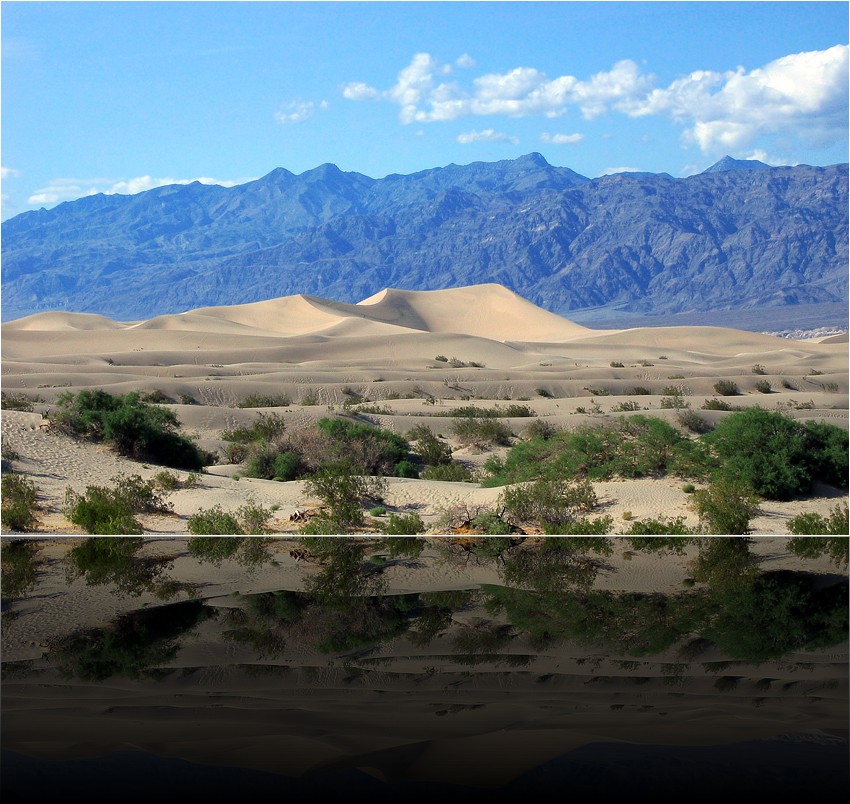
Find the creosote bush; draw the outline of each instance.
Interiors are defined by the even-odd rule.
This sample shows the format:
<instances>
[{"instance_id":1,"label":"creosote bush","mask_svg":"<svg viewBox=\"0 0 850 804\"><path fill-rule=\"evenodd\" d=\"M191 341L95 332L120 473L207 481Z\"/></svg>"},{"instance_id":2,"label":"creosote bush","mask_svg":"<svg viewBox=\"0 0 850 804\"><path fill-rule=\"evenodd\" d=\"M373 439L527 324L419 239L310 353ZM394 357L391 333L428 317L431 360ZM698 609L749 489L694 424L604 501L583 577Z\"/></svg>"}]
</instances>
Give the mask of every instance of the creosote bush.
<instances>
[{"instance_id":1,"label":"creosote bush","mask_svg":"<svg viewBox=\"0 0 850 804\"><path fill-rule=\"evenodd\" d=\"M714 388L717 393L722 396L734 396L740 393L738 386L734 381L722 379L714 384Z\"/></svg>"},{"instance_id":2,"label":"creosote bush","mask_svg":"<svg viewBox=\"0 0 850 804\"><path fill-rule=\"evenodd\" d=\"M121 454L137 460L144 460L179 469L200 470L205 464L214 463L214 457L200 449L189 439L176 433L179 423L175 413L166 408L144 402L139 393L132 392L124 396L114 396L98 389L81 391L77 396L67 393L61 394L49 417L53 425L71 434L110 444Z\"/></svg>"},{"instance_id":3,"label":"creosote bush","mask_svg":"<svg viewBox=\"0 0 850 804\"><path fill-rule=\"evenodd\" d=\"M568 482L563 480L540 479L530 483L504 489L500 497L500 506L518 523L536 523L548 533L562 533L561 528L574 522L579 514L591 511L599 502L589 481Z\"/></svg>"},{"instance_id":4,"label":"creosote bush","mask_svg":"<svg viewBox=\"0 0 850 804\"><path fill-rule=\"evenodd\" d=\"M26 532L34 529L37 523L36 508L36 503L38 491L33 481L17 473L9 472L2 475L2 507L1 511L3 527L8 530Z\"/></svg>"},{"instance_id":5,"label":"creosote bush","mask_svg":"<svg viewBox=\"0 0 850 804\"><path fill-rule=\"evenodd\" d=\"M98 535L117 535L142 533L142 527L134 515L138 513L166 513L172 509L160 492L157 480L143 481L139 475L125 476L120 475L112 478L113 487L89 485L82 494L75 493L69 486L65 493L64 511L69 520L88 533Z\"/></svg>"}]
</instances>

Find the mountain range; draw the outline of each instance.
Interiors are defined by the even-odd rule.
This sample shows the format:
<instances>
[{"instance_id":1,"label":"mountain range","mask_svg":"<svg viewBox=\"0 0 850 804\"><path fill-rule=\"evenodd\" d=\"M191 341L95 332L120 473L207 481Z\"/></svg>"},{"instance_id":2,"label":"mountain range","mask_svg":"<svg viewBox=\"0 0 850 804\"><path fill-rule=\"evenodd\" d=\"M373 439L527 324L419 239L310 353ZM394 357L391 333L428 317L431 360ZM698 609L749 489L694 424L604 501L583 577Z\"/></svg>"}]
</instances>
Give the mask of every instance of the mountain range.
<instances>
[{"instance_id":1,"label":"mountain range","mask_svg":"<svg viewBox=\"0 0 850 804\"><path fill-rule=\"evenodd\" d=\"M127 321L206 306L239 304L295 294L310 294L352 303L388 287L428 290L495 282L502 284L537 305L564 315L588 309L652 315L848 304L848 165L779 167L727 157L700 174L678 179L666 174L622 173L589 179L569 169L550 165L538 153L512 160L445 167L375 179L326 164L298 175L280 168L255 181L229 188L197 183L162 187L133 195L96 195L16 216L2 224L2 312L5 320L48 310L92 312Z\"/></svg>"}]
</instances>

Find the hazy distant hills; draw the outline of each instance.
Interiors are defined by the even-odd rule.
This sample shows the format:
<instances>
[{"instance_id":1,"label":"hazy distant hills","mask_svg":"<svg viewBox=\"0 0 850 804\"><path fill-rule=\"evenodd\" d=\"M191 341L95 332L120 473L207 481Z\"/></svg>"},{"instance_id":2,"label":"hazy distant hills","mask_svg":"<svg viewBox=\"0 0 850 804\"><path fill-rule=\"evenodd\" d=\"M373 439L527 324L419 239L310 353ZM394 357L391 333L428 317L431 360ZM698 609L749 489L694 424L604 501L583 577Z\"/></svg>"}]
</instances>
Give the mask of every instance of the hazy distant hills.
<instances>
[{"instance_id":1,"label":"hazy distant hills","mask_svg":"<svg viewBox=\"0 0 850 804\"><path fill-rule=\"evenodd\" d=\"M678 180L666 174L625 173L589 180L534 153L515 160L440 168L377 180L327 164L297 176L281 168L256 181L232 188L195 184L164 187L130 196L97 195L11 218L2 225L3 315L6 320L45 310L95 312L125 321L205 306L237 304L301 293L353 303L386 287L423 290L496 282L559 314L594 306L657 315L683 312L848 302L848 167L777 167L725 158L701 174Z\"/></svg>"}]
</instances>

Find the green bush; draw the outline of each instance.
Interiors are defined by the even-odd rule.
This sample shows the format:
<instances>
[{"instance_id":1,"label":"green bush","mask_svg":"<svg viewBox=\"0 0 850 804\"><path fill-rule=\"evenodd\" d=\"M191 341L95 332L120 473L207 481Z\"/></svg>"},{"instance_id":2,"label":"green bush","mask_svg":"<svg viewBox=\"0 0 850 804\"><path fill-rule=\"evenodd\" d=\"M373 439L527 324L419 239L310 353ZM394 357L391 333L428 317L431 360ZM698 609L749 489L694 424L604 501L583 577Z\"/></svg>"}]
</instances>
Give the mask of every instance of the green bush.
<instances>
[{"instance_id":1,"label":"green bush","mask_svg":"<svg viewBox=\"0 0 850 804\"><path fill-rule=\"evenodd\" d=\"M388 521L383 525L382 532L388 535L400 536L405 535L412 535L424 533L426 529L424 524L419 515L414 513L414 514L403 515L391 514Z\"/></svg>"},{"instance_id":2,"label":"green bush","mask_svg":"<svg viewBox=\"0 0 850 804\"><path fill-rule=\"evenodd\" d=\"M722 379L714 384L714 388L717 393L722 396L734 396L740 393L738 386L734 381Z\"/></svg>"},{"instance_id":3,"label":"green bush","mask_svg":"<svg viewBox=\"0 0 850 804\"><path fill-rule=\"evenodd\" d=\"M504 460L489 460L484 468L492 476L485 481L485 485L501 485L529 480L539 476L556 478L584 476L594 480L608 479L615 476L632 477L661 476L673 472L685 475L702 476L714 465L707 449L700 443L691 441L664 420L640 415L622 417L610 427L583 426L547 439L535 438L514 445Z\"/></svg>"},{"instance_id":4,"label":"green bush","mask_svg":"<svg viewBox=\"0 0 850 804\"><path fill-rule=\"evenodd\" d=\"M363 524L363 502L367 500L380 499L380 495L385 491L386 483L374 478L366 477L358 473L358 468L347 462L341 461L326 465L306 480L305 486L307 493L317 496L329 510L327 517L328 523L331 527L330 533L345 533ZM316 524L323 532L325 528L324 524Z\"/></svg>"},{"instance_id":5,"label":"green bush","mask_svg":"<svg viewBox=\"0 0 850 804\"><path fill-rule=\"evenodd\" d=\"M243 408L259 408L282 407L288 407L291 403L291 399L285 395L269 395L255 394L248 396L238 403L236 407Z\"/></svg>"},{"instance_id":6,"label":"green bush","mask_svg":"<svg viewBox=\"0 0 850 804\"><path fill-rule=\"evenodd\" d=\"M437 466L451 463L452 449L437 437L431 429L425 425L418 425L407 433L407 439L416 444L416 452L425 464L432 466Z\"/></svg>"},{"instance_id":7,"label":"green bush","mask_svg":"<svg viewBox=\"0 0 850 804\"><path fill-rule=\"evenodd\" d=\"M188 529L190 534L197 535L239 535L244 533L235 516L222 510L219 504L210 509L203 509L190 516L188 520ZM223 558L233 554L226 552L229 548L228 544L232 544L235 540L222 540L216 539L209 542L197 542L196 549L202 552L205 548L208 553L217 555ZM223 544L216 547L211 542L223 541ZM203 556L212 560L209 555Z\"/></svg>"},{"instance_id":8,"label":"green bush","mask_svg":"<svg viewBox=\"0 0 850 804\"><path fill-rule=\"evenodd\" d=\"M156 480L143 481L139 475L126 476L120 475L112 478L113 487L88 486L83 494L77 494L70 487L66 490L64 510L69 520L89 533L98 535L142 534L142 526L133 515L137 513L165 513L170 511L171 507L157 490L158 484Z\"/></svg>"},{"instance_id":9,"label":"green bush","mask_svg":"<svg viewBox=\"0 0 850 804\"><path fill-rule=\"evenodd\" d=\"M557 529L575 521L579 513L590 511L595 507L598 501L595 492L588 481L569 482L562 480L539 479L530 483L511 487L504 490L500 497L500 504L511 517L519 523L536 523L548 532L557 533Z\"/></svg>"},{"instance_id":10,"label":"green bush","mask_svg":"<svg viewBox=\"0 0 850 804\"><path fill-rule=\"evenodd\" d=\"M397 474L399 464L409 460L411 449L409 443L401 435L370 425L343 419L325 419L317 421L318 430L329 440L335 461L342 460L358 466L362 474L373 475L392 475ZM407 467L403 466L401 471L408 471Z\"/></svg>"},{"instance_id":11,"label":"green bush","mask_svg":"<svg viewBox=\"0 0 850 804\"><path fill-rule=\"evenodd\" d=\"M0 511L3 527L9 530L26 532L34 529L37 523L36 510L37 488L32 481L20 474L11 472L2 474L2 507Z\"/></svg>"},{"instance_id":12,"label":"green bush","mask_svg":"<svg viewBox=\"0 0 850 804\"><path fill-rule=\"evenodd\" d=\"M451 430L454 436L464 445L486 445L509 446L512 434L509 427L503 423L491 418L476 418L462 417L452 423Z\"/></svg>"},{"instance_id":13,"label":"green bush","mask_svg":"<svg viewBox=\"0 0 850 804\"><path fill-rule=\"evenodd\" d=\"M222 432L222 439L228 441L239 443L264 443L276 438L285 432L285 421L278 413L265 414L260 412L254 422L249 426L244 426Z\"/></svg>"},{"instance_id":14,"label":"green bush","mask_svg":"<svg viewBox=\"0 0 850 804\"><path fill-rule=\"evenodd\" d=\"M105 441L123 455L138 460L144 460L180 469L199 470L207 463L215 462L213 456L201 450L189 439L176 433L179 423L173 411L143 402L138 393L133 392L123 396L113 396L99 389L81 391L77 396L67 393L60 396L50 414L50 420L56 426L70 433L98 441Z\"/></svg>"},{"instance_id":15,"label":"green bush","mask_svg":"<svg viewBox=\"0 0 850 804\"><path fill-rule=\"evenodd\" d=\"M732 406L728 403L719 399L714 398L712 399L706 399L701 407L705 410L711 410L732 411Z\"/></svg>"},{"instance_id":16,"label":"green bush","mask_svg":"<svg viewBox=\"0 0 850 804\"><path fill-rule=\"evenodd\" d=\"M758 499L751 486L738 479L721 476L712 482L708 488L695 491L693 495L697 511L705 532L717 535L739 535L749 533L749 521L758 511Z\"/></svg>"},{"instance_id":17,"label":"green bush","mask_svg":"<svg viewBox=\"0 0 850 804\"><path fill-rule=\"evenodd\" d=\"M468 468L462 464L454 461L450 463L436 466L428 466L420 475L421 479L430 480L458 482L471 482L473 478L472 474Z\"/></svg>"},{"instance_id":18,"label":"green bush","mask_svg":"<svg viewBox=\"0 0 850 804\"><path fill-rule=\"evenodd\" d=\"M789 520L788 527L790 534L815 536L826 535L840 535L846 537L849 531L848 526L848 505L844 502L843 507L836 505L830 512L828 518L816 513L801 514ZM846 559L848 541L845 537L839 540L811 539L809 547L817 550L810 555L820 555L825 544L832 546L833 542L840 542L843 547L844 563L848 563ZM792 539L789 545L789 549L796 554L805 557L809 556L801 544L807 540Z\"/></svg>"},{"instance_id":19,"label":"green bush","mask_svg":"<svg viewBox=\"0 0 850 804\"><path fill-rule=\"evenodd\" d=\"M33 412L33 400L24 394L18 393L12 393L0 392L0 408L7 410L13 410L27 412Z\"/></svg>"},{"instance_id":20,"label":"green bush","mask_svg":"<svg viewBox=\"0 0 850 804\"><path fill-rule=\"evenodd\" d=\"M505 521L503 517L492 511L485 511L474 517L471 522L472 527L477 531L487 535L500 536L510 534L513 530L509 523ZM489 542L501 542L505 540L486 540Z\"/></svg>"},{"instance_id":21,"label":"green bush","mask_svg":"<svg viewBox=\"0 0 850 804\"><path fill-rule=\"evenodd\" d=\"M669 518L662 516L657 518L649 518L634 522L624 534L639 536L684 535L694 534L698 532L685 526L685 518L681 517Z\"/></svg>"},{"instance_id":22,"label":"green bush","mask_svg":"<svg viewBox=\"0 0 850 804\"><path fill-rule=\"evenodd\" d=\"M777 412L769 412L757 407L731 414L703 439L719 457L722 463L722 474L739 480L751 486L755 492L770 499L788 500L811 491L813 481L818 480L840 488L847 488L847 432L832 425L811 422L804 425Z\"/></svg>"}]
</instances>

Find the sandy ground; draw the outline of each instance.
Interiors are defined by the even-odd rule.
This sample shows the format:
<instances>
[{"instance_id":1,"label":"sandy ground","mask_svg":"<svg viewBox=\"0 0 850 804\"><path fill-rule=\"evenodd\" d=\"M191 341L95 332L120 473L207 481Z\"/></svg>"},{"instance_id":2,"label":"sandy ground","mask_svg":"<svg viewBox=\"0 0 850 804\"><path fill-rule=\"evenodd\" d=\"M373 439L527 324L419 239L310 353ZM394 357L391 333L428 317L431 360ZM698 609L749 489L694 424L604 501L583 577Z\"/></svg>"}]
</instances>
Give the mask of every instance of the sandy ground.
<instances>
[{"instance_id":1,"label":"sandy ground","mask_svg":"<svg viewBox=\"0 0 850 804\"><path fill-rule=\"evenodd\" d=\"M547 423L567 427L617 416L623 404L676 423L675 411L661 408L665 387L678 387L691 407L712 422L725 414L699 410L720 378L736 381L742 394L728 400L736 405L780 409L797 418L848 425L848 361L846 337L798 342L732 329L694 327L593 331L536 307L496 284L431 292L387 290L354 306L300 295L246 305L203 309L125 324L90 314L45 313L2 324L3 391L25 395L35 402L34 414L5 409L2 416L3 446L19 454L11 467L32 477L40 489L41 531L58 534L76 532L61 512L66 487L81 491L89 484L108 485L119 474L138 474L147 480L162 469L122 459L103 446L76 441L45 428L42 416L63 392L99 387L115 393L160 391L173 399L190 396L194 404L172 404L186 433L197 436L202 447L221 450L221 430L253 421L258 411L235 407L249 394L286 395L292 404L263 411L281 413L290 431L335 412L355 393L381 408L367 416L376 423L403 434L420 423L447 437L452 419L434 415L464 403L490 406L522 401ZM240 478L243 466L222 464L209 467L198 488L173 493L174 515L141 518L147 533L186 534L189 515L216 504L233 511L250 498L267 507L277 506L272 525L279 533L295 530L289 516L313 505L301 482L283 483ZM623 529L625 522L658 515L684 516L689 526L698 524L681 480L663 479L596 483L601 509ZM453 505L493 506L500 491L467 484L391 479L386 503L389 511L416 511L432 529ZM786 520L802 512L828 513L841 495L824 487L813 498L787 503L764 502L751 527L758 534L787 534ZM454 457L476 470L494 452L462 448L454 442ZM518 438L535 419L505 419ZM755 383L768 380L774 392L758 393ZM437 355L471 365L456 368ZM650 394L633 394L634 387L644 387Z\"/></svg>"}]
</instances>

